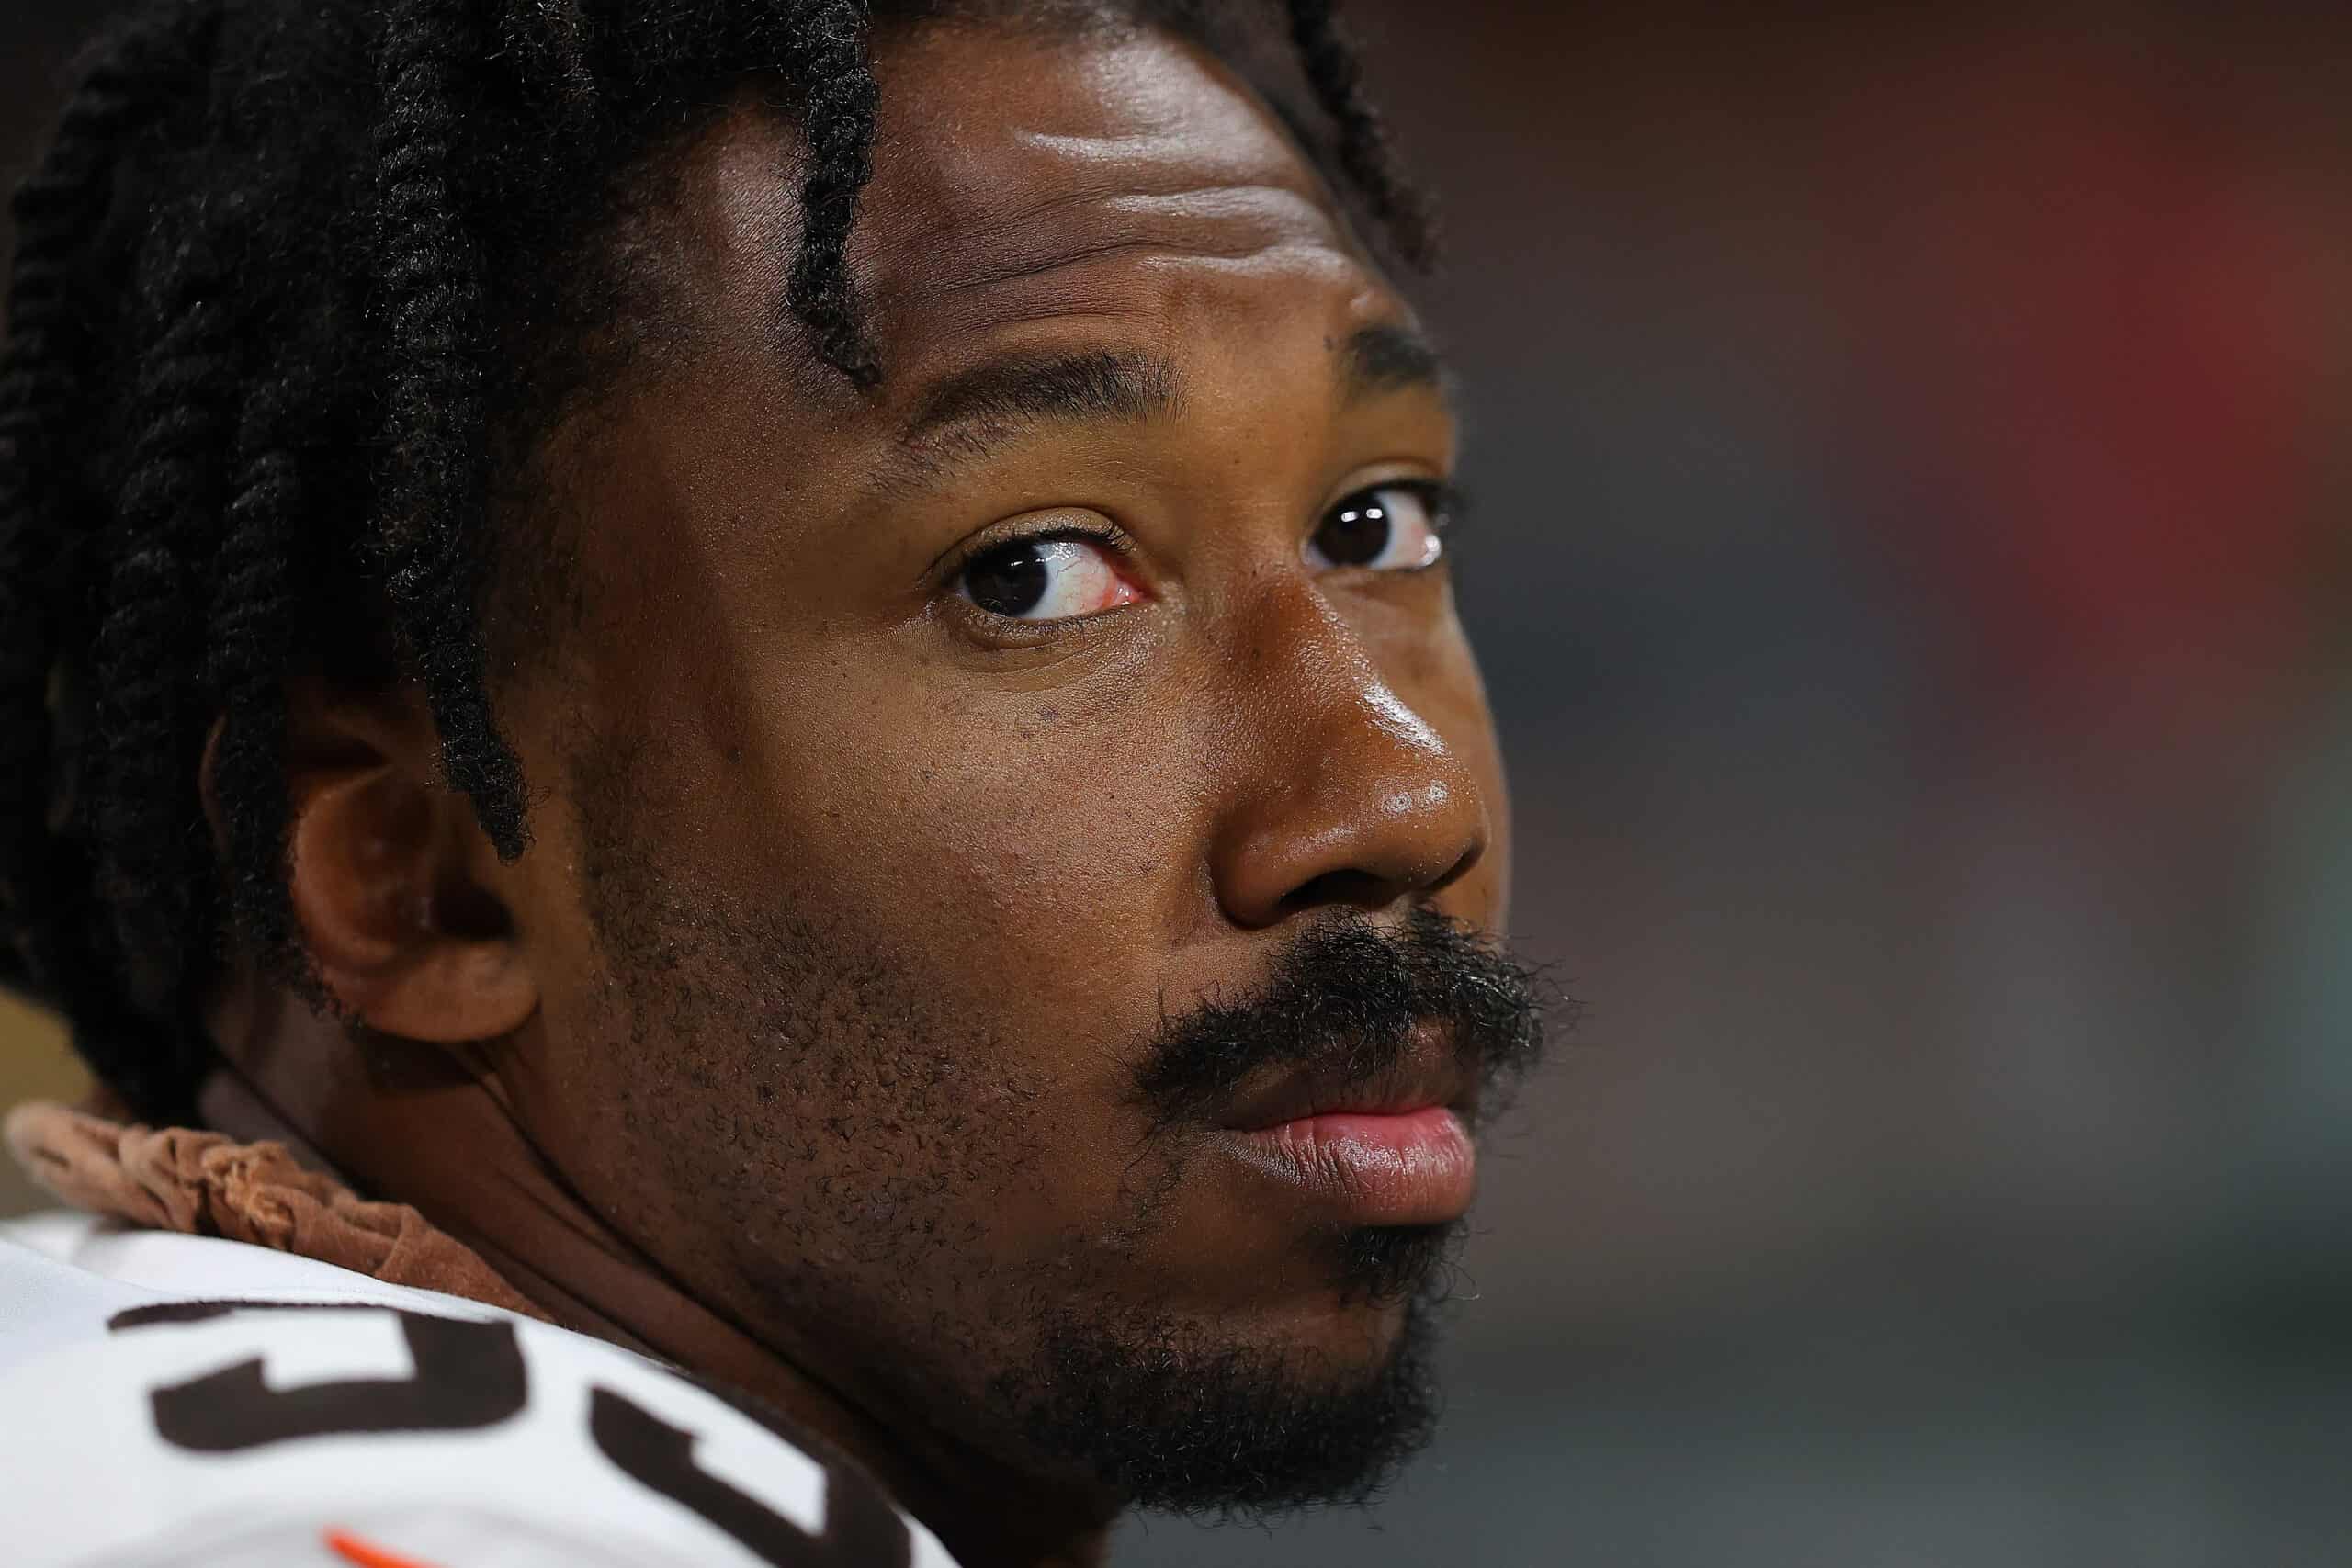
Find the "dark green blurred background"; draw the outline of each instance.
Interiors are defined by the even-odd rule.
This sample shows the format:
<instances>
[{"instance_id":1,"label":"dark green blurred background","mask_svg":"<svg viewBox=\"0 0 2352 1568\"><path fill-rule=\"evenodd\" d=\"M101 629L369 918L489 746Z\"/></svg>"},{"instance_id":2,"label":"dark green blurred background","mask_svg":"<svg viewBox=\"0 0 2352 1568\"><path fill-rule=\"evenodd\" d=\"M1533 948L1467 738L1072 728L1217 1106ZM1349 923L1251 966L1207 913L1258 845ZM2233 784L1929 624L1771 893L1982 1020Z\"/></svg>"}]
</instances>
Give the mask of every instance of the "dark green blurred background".
<instances>
[{"instance_id":1,"label":"dark green blurred background","mask_svg":"<svg viewBox=\"0 0 2352 1568\"><path fill-rule=\"evenodd\" d=\"M2352 1548L2352 13L2341 7L2107 4L1910 9L1391 4L1357 6L1379 42L1374 72L1415 161L1448 201L1455 263L1428 303L1465 370L1474 421L1463 592L1511 753L1518 814L1517 934L1569 976L1588 1018L1504 1135L1464 1269L1446 1437L1381 1513L1213 1534L1165 1520L1129 1531L1124 1564L1657 1564L1710 1568L2344 1563ZM9 0L0 29L0 161L19 174L95 6ZM71 1081L52 1032L0 1011L0 1102Z\"/></svg>"}]
</instances>

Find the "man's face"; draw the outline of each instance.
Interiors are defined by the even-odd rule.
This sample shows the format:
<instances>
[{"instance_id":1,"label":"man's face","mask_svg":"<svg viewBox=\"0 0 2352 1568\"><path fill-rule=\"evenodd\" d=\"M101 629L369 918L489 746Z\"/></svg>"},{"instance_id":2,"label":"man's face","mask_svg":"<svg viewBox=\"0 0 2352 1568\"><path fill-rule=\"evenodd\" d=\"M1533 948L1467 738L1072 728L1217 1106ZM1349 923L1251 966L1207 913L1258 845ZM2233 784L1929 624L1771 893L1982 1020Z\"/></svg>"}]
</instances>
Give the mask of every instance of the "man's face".
<instances>
[{"instance_id":1,"label":"man's face","mask_svg":"<svg viewBox=\"0 0 2352 1568\"><path fill-rule=\"evenodd\" d=\"M1201 53L1159 35L1056 41L939 28L885 49L883 136L852 256L886 379L866 398L778 344L796 209L792 132L741 112L683 152L638 261L678 305L676 330L548 449L579 558L561 651L505 705L543 801L514 903L543 1003L503 1071L526 1132L587 1201L695 1295L869 1405L1050 1471L1164 1502L1266 1501L1348 1487L1422 1416L1410 1301L1467 1189L1437 1113L1318 1163L1254 1129L1300 1114L1450 1102L1465 1111L1481 1071L1532 1051L1516 975L1461 935L1498 928L1505 899L1504 787L1489 717L1431 525L1454 460L1455 425L1405 308L1344 228L1324 186L1255 98Z\"/></svg>"}]
</instances>

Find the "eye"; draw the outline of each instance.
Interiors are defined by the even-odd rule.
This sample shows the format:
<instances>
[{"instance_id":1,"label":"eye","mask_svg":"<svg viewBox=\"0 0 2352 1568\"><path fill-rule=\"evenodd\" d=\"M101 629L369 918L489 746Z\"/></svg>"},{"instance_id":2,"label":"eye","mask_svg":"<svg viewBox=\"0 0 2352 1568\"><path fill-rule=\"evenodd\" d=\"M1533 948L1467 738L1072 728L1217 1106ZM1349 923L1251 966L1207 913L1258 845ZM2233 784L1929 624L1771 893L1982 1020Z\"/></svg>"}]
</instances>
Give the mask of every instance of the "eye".
<instances>
[{"instance_id":1,"label":"eye","mask_svg":"<svg viewBox=\"0 0 2352 1568\"><path fill-rule=\"evenodd\" d=\"M1020 539L991 547L974 557L959 574L960 593L981 611L1012 621L1045 622L1084 618L1135 602L1143 596L1121 571L1103 545L1085 536L1051 535Z\"/></svg>"},{"instance_id":2,"label":"eye","mask_svg":"<svg viewBox=\"0 0 2352 1568\"><path fill-rule=\"evenodd\" d=\"M1395 484L1373 487L1346 498L1327 513L1306 545L1310 566L1358 568L1386 571L1412 571L1433 566L1442 556L1444 547L1439 488L1426 483Z\"/></svg>"}]
</instances>

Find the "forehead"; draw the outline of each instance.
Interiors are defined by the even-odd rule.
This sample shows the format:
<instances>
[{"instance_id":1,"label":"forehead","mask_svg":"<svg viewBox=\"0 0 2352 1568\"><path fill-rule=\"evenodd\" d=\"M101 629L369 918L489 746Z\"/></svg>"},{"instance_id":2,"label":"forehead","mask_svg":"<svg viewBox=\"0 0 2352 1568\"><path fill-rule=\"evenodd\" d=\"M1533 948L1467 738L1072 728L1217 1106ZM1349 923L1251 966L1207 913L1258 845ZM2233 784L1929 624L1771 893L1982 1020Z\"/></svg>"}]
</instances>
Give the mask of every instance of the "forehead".
<instances>
[{"instance_id":1,"label":"forehead","mask_svg":"<svg viewBox=\"0 0 2352 1568\"><path fill-rule=\"evenodd\" d=\"M850 256L867 324L891 378L954 345L1030 321L1157 317L1159 337L1183 330L1170 313L1278 308L1262 296L1309 289L1347 301L1342 314L1367 320L1404 313L1320 176L1256 93L1197 46L1155 30L1055 35L973 25L934 24L889 39L876 60L882 96L874 178L862 203ZM775 127L743 116L695 155L687 182L708 197L706 258L726 276L713 280L732 318L776 320L797 229L796 180L781 177Z\"/></svg>"}]
</instances>

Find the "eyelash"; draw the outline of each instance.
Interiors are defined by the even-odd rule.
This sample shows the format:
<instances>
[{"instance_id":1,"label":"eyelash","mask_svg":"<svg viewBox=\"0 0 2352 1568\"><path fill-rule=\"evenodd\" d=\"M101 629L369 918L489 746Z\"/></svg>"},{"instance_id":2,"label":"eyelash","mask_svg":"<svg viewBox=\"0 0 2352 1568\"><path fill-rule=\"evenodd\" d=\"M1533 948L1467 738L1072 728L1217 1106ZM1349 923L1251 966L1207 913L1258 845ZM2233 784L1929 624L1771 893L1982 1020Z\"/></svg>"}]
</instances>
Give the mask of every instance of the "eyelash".
<instances>
[{"instance_id":1,"label":"eyelash","mask_svg":"<svg viewBox=\"0 0 2352 1568\"><path fill-rule=\"evenodd\" d=\"M1014 530L983 538L953 554L942 566L937 580L943 590L952 590L976 561L1008 546L1057 540L1077 540L1106 547L1123 565L1134 562L1136 548L1131 536L1115 525L1099 529L1059 524ZM1416 495L1429 511L1447 548L1436 564L1396 575L1415 575L1452 563L1453 547L1469 509L1469 495L1457 481L1422 478L1405 478L1363 486L1340 498L1340 502L1376 490L1402 490ZM1042 641L1085 622L1046 622L1031 626L988 614L950 592L948 598L995 628L1023 627L1025 635Z\"/></svg>"},{"instance_id":2,"label":"eyelash","mask_svg":"<svg viewBox=\"0 0 2352 1568\"><path fill-rule=\"evenodd\" d=\"M1433 489L1442 510L1449 518L1458 521L1472 510L1472 494L1460 480L1433 480L1429 482Z\"/></svg>"},{"instance_id":3,"label":"eyelash","mask_svg":"<svg viewBox=\"0 0 2352 1568\"><path fill-rule=\"evenodd\" d=\"M971 566L983 558L1012 546L1057 540L1077 540L1105 547L1124 564L1134 562L1136 550L1133 539L1115 525L1098 530L1068 524L1052 524L1011 531L987 537L952 555L945 562L937 579L944 588L953 589Z\"/></svg>"},{"instance_id":4,"label":"eyelash","mask_svg":"<svg viewBox=\"0 0 2352 1568\"><path fill-rule=\"evenodd\" d=\"M1030 622L997 615L973 604L956 590L968 569L984 557L1012 546L1056 540L1077 540L1102 547L1124 566L1131 566L1139 555L1131 536L1115 525L1097 529L1061 523L1020 527L984 537L945 558L935 574L937 603L950 615L965 620L969 632L991 646L1008 650L1053 647L1074 634L1091 630L1109 616L1087 616L1075 621Z\"/></svg>"},{"instance_id":5,"label":"eyelash","mask_svg":"<svg viewBox=\"0 0 2352 1568\"><path fill-rule=\"evenodd\" d=\"M1441 563L1451 560L1451 552L1470 508L1470 498L1458 480L1410 478L1385 481L1352 491L1344 501L1369 491L1401 490L1416 495L1430 512L1436 533L1447 547L1447 554L1440 558Z\"/></svg>"}]
</instances>

